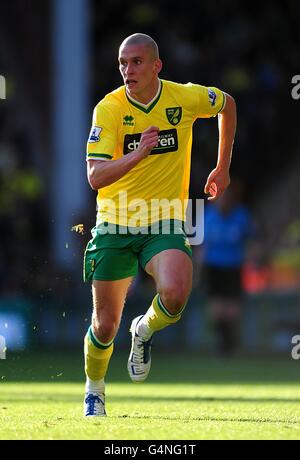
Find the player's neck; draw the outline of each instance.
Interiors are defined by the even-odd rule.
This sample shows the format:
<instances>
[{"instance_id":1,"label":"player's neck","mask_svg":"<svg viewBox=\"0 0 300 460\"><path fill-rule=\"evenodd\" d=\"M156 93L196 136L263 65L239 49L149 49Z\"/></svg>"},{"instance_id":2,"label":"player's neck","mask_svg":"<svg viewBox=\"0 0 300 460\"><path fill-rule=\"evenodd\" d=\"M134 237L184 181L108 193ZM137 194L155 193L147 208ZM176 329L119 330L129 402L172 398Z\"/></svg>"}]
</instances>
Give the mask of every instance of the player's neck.
<instances>
[{"instance_id":1,"label":"player's neck","mask_svg":"<svg viewBox=\"0 0 300 460\"><path fill-rule=\"evenodd\" d=\"M154 84L141 94L131 94L127 93L130 98L146 106L150 104L154 99L156 99L160 91L161 87L161 83L160 79L157 79L154 83Z\"/></svg>"}]
</instances>

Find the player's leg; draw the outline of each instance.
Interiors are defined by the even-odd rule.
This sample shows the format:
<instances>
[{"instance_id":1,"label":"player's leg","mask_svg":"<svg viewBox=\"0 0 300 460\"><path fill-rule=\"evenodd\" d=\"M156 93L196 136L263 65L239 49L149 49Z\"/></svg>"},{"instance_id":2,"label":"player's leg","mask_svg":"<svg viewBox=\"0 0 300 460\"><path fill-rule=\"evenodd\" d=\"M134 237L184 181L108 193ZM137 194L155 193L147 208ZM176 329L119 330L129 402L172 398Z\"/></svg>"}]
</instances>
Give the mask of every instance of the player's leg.
<instances>
[{"instance_id":1,"label":"player's leg","mask_svg":"<svg viewBox=\"0 0 300 460\"><path fill-rule=\"evenodd\" d=\"M151 305L145 314L138 317L133 320L130 330L132 335L132 344L128 362L128 371L131 378L134 382L142 382L147 378L151 364L151 346L153 333L179 321L180 318L189 296L192 286L192 273L193 271L191 258L186 252L176 249L169 249L160 252L152 257L150 261L146 264L145 269L154 279L156 284L157 293L153 300Z\"/></svg>"},{"instance_id":2,"label":"player's leg","mask_svg":"<svg viewBox=\"0 0 300 460\"><path fill-rule=\"evenodd\" d=\"M92 281L93 301L93 308L92 323L85 338L85 358L86 384L85 415L105 415L104 402L104 379L113 350L113 341L119 326L126 295L131 280L136 275L138 266L137 257L130 248L130 244L126 244L126 236L101 232L96 228L92 230L93 239L87 245L84 260L84 281Z\"/></svg>"},{"instance_id":3,"label":"player's leg","mask_svg":"<svg viewBox=\"0 0 300 460\"><path fill-rule=\"evenodd\" d=\"M242 309L242 284L241 271L240 267L232 268L226 267L205 266L205 279L208 290L208 312L216 337L216 344L218 354L223 357L230 356L237 350L239 339L239 328Z\"/></svg>"},{"instance_id":4,"label":"player's leg","mask_svg":"<svg viewBox=\"0 0 300 460\"><path fill-rule=\"evenodd\" d=\"M133 277L129 277L124 279L113 281L100 281L94 280L92 285L93 301L93 306L92 323L85 337L85 347L84 345L85 357L86 387L85 410L85 415L105 415L104 402L105 388L104 379L113 350L113 342L119 326L123 309L128 288Z\"/></svg>"},{"instance_id":5,"label":"player's leg","mask_svg":"<svg viewBox=\"0 0 300 460\"><path fill-rule=\"evenodd\" d=\"M242 302L238 299L230 299L224 298L222 299L212 299L209 303L211 321L216 334L217 344L217 351L220 356L225 357L231 357L237 349L239 344L239 331L242 308Z\"/></svg>"},{"instance_id":6,"label":"player's leg","mask_svg":"<svg viewBox=\"0 0 300 460\"><path fill-rule=\"evenodd\" d=\"M140 324L139 328L140 332L147 337L154 332L162 329L169 325L177 322L180 318L188 299L192 286L193 267L191 258L184 252L177 249L169 249L156 254L146 265L146 271L155 279L157 293L153 300L151 305Z\"/></svg>"}]
</instances>

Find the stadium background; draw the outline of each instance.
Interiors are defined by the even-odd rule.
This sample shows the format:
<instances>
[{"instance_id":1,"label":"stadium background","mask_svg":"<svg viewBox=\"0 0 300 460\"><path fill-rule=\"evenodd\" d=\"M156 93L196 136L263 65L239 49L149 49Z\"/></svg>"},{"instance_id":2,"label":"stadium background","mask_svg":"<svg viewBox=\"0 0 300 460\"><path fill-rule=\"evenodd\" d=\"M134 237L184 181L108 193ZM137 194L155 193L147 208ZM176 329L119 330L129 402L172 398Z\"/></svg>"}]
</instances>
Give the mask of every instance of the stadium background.
<instances>
[{"instance_id":1,"label":"stadium background","mask_svg":"<svg viewBox=\"0 0 300 460\"><path fill-rule=\"evenodd\" d=\"M241 6L238 1L190 1L177 5L173 2L70 0L12 0L1 3L0 26L0 74L6 77L7 98L0 101L0 221L1 225L0 286L0 334L6 338L8 350L33 350L65 348L79 348L90 321L91 309L90 287L82 283L82 253L95 220L95 193L88 188L85 170L85 144L89 132L93 106L108 92L121 84L117 63L118 45L128 35L135 32L149 33L158 42L164 66L161 78L217 86L235 97L238 107L238 128L231 173L243 183L245 200L259 224L261 242L258 254L248 261L245 279L247 298L242 327L243 352L290 354L292 336L300 333L299 294L300 251L299 184L300 177L299 140L299 102L291 97L291 79L299 70L299 27L300 5L296 2L262 2L259 7L252 3ZM193 292L183 319L178 325L157 335L156 343L167 350L181 347L201 352L210 350L212 338L205 310L206 299L200 283L201 267L195 250L195 276ZM217 121L205 120L195 124L191 186L190 190L192 198L202 198L206 177L215 163L217 143ZM154 287L150 279L141 273L129 294L121 328L116 343L125 351L129 345L128 325L137 312L143 310L153 297ZM83 236L70 231L71 227L83 222L88 232Z\"/></svg>"}]
</instances>

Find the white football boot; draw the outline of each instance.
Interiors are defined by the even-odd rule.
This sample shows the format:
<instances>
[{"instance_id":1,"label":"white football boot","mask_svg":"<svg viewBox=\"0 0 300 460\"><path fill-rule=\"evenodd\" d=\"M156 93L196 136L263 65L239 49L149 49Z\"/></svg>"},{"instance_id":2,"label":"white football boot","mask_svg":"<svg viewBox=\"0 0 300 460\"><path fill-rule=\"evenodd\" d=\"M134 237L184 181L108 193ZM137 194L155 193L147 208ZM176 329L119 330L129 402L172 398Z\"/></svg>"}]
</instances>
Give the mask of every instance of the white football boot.
<instances>
[{"instance_id":1,"label":"white football boot","mask_svg":"<svg viewBox=\"0 0 300 460\"><path fill-rule=\"evenodd\" d=\"M146 341L139 337L136 331L136 327L143 315L137 317L133 320L131 324L130 331L132 336L132 340L131 349L128 361L127 367L130 377L132 381L137 383L142 382L146 379L149 373L151 365L151 353L152 337Z\"/></svg>"},{"instance_id":2,"label":"white football boot","mask_svg":"<svg viewBox=\"0 0 300 460\"><path fill-rule=\"evenodd\" d=\"M101 416L105 416L107 415L105 409L105 398L104 394L95 393L93 392L89 392L88 394L87 392L84 401L84 416L89 417Z\"/></svg>"}]
</instances>

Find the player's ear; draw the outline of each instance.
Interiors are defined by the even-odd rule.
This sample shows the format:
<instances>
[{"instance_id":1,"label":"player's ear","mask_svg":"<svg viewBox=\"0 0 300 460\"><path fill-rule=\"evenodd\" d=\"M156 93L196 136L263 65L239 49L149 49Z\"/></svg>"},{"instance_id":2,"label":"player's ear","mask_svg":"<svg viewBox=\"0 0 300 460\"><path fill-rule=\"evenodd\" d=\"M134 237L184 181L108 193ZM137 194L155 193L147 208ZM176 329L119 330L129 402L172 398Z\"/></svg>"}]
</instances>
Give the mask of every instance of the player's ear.
<instances>
[{"instance_id":1,"label":"player's ear","mask_svg":"<svg viewBox=\"0 0 300 460\"><path fill-rule=\"evenodd\" d=\"M155 59L154 64L154 69L157 74L162 70L162 61L159 59Z\"/></svg>"}]
</instances>

